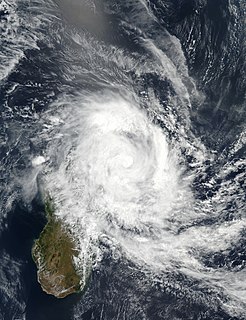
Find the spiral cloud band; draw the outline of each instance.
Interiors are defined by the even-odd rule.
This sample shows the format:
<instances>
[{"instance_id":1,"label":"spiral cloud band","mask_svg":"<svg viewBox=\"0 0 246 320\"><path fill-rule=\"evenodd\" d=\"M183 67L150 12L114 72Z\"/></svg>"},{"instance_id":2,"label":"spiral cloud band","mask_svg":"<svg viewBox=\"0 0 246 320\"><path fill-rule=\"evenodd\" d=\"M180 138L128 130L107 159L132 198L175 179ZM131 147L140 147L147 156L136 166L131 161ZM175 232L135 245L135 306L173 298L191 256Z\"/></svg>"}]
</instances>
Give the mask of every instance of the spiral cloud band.
<instances>
[{"instance_id":1,"label":"spiral cloud band","mask_svg":"<svg viewBox=\"0 0 246 320\"><path fill-rule=\"evenodd\" d=\"M151 123L145 112L138 107L134 97L104 93L100 96L77 100L77 119L66 119L67 132L70 132L68 136L64 133L63 139L67 139L65 151L65 161L61 163L59 170L49 181L53 182L55 186L50 186L52 190L59 189L65 197L58 195L58 199L64 199L61 208L64 213L64 207L69 206L65 211L68 217L74 215L83 219L89 214L100 219L110 221L122 228L141 230L148 227L160 225L161 220L167 218L177 199L179 187L179 176L173 153L171 153L164 135L160 128ZM74 139L68 137L73 131Z\"/></svg>"}]
</instances>

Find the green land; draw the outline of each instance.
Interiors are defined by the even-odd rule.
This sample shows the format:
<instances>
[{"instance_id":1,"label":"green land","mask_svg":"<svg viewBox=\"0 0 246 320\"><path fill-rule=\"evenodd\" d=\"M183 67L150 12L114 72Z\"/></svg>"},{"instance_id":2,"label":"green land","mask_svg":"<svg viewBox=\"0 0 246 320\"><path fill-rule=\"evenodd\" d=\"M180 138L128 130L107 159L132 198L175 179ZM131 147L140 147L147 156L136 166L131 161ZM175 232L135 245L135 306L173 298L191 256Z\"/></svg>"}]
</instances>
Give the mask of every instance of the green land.
<instances>
[{"instance_id":1,"label":"green land","mask_svg":"<svg viewBox=\"0 0 246 320\"><path fill-rule=\"evenodd\" d=\"M32 249L32 253L33 259L37 266L37 270L38 280L42 288L46 293L51 294L58 298L63 298L72 293L81 291L85 286L86 284L82 282L81 276L75 266L73 258L78 256L78 248L69 228L57 217L54 214L54 208L50 197L45 204L45 210L48 218L48 222L41 233L39 238L35 242Z\"/></svg>"}]
</instances>

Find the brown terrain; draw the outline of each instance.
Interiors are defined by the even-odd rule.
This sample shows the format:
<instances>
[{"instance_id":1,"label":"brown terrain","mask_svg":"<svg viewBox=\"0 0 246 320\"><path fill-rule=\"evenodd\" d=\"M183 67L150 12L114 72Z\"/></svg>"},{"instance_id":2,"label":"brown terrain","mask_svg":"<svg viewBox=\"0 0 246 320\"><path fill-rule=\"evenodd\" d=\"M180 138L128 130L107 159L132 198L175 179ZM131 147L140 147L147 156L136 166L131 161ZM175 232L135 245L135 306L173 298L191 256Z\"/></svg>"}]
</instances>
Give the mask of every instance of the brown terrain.
<instances>
[{"instance_id":1,"label":"brown terrain","mask_svg":"<svg viewBox=\"0 0 246 320\"><path fill-rule=\"evenodd\" d=\"M78 256L78 250L70 232L57 217L53 215L54 210L50 200L46 204L46 211L48 218L48 222L38 238L35 242L32 251L33 258L38 268L38 278L43 290L49 294L51 294L58 298L62 298L72 293L80 291L81 287L81 278L75 268L73 257Z\"/></svg>"}]
</instances>

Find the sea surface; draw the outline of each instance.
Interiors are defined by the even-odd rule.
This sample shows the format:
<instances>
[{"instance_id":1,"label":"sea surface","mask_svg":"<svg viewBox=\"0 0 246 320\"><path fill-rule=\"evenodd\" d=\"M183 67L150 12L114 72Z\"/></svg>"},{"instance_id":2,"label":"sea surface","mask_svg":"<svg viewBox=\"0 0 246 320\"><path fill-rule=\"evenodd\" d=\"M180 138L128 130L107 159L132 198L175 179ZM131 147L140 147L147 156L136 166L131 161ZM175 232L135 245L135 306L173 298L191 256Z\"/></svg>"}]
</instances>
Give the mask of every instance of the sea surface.
<instances>
[{"instance_id":1,"label":"sea surface","mask_svg":"<svg viewBox=\"0 0 246 320\"><path fill-rule=\"evenodd\" d=\"M0 0L0 319L7 320L142 320L199 320L246 320L246 159L246 1L240 0ZM31 249L46 223L43 194L50 194L56 207L55 213L72 229L80 247L79 258L74 262L81 271L92 258L92 274L85 293L75 294L63 299L57 299L43 292L37 280L36 267L31 256Z\"/></svg>"}]
</instances>

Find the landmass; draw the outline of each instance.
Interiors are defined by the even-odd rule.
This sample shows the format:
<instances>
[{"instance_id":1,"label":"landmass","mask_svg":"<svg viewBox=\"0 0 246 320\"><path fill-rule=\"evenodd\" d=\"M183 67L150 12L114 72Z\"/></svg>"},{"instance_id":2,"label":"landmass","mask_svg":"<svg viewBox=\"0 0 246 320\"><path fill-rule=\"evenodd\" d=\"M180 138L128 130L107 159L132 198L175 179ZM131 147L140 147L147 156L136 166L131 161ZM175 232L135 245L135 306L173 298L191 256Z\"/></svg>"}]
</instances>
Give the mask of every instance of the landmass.
<instances>
[{"instance_id":1,"label":"landmass","mask_svg":"<svg viewBox=\"0 0 246 320\"><path fill-rule=\"evenodd\" d=\"M35 242L32 249L32 253L33 259L37 266L38 271L37 272L38 280L43 290L47 293L53 295L58 298L63 298L70 294L82 291L84 288L87 280L83 280L80 273L76 268L74 262L74 258L78 257L78 247L74 238L71 232L61 219L54 215L55 208L50 197L45 202L45 209L48 221L40 235L40 236Z\"/></svg>"}]
</instances>

